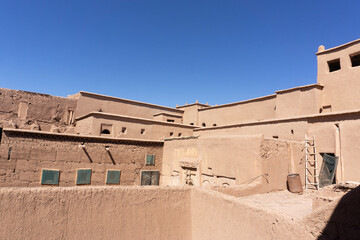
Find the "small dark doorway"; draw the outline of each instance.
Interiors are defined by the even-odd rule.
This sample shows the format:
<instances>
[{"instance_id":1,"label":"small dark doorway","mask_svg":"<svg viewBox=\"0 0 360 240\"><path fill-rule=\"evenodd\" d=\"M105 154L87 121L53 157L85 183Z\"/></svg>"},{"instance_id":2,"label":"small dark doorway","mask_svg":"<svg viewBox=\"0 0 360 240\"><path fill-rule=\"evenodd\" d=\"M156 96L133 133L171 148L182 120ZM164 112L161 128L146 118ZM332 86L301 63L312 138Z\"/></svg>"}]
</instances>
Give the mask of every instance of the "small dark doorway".
<instances>
[{"instance_id":1,"label":"small dark doorway","mask_svg":"<svg viewBox=\"0 0 360 240\"><path fill-rule=\"evenodd\" d=\"M336 181L335 177L338 160L338 156L337 158L333 153L321 153L323 160L319 176L319 186L322 187L336 183Z\"/></svg>"}]
</instances>

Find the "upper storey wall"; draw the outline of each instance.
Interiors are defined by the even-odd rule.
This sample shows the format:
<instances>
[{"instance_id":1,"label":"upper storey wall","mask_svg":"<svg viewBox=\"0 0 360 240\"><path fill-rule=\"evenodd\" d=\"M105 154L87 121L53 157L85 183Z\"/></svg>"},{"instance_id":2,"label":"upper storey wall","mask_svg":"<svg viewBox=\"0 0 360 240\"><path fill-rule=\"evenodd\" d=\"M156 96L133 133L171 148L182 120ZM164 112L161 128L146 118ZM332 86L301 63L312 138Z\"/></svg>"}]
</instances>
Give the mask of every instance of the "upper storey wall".
<instances>
[{"instance_id":1,"label":"upper storey wall","mask_svg":"<svg viewBox=\"0 0 360 240\"><path fill-rule=\"evenodd\" d=\"M15 90L0 88L0 127L27 129L50 131L51 128L64 126L71 124L73 120L73 114L76 107L77 101L76 99L72 99L31 92Z\"/></svg>"},{"instance_id":2,"label":"upper storey wall","mask_svg":"<svg viewBox=\"0 0 360 240\"><path fill-rule=\"evenodd\" d=\"M276 94L264 97L241 102L228 104L217 106L201 109L199 109L199 125L204 127L219 126L239 123L242 122L254 121L275 118Z\"/></svg>"},{"instance_id":3,"label":"upper storey wall","mask_svg":"<svg viewBox=\"0 0 360 240\"><path fill-rule=\"evenodd\" d=\"M199 126L200 124L198 120L199 119L198 112L199 109L208 108L209 106L207 105L196 103L192 104L191 104L178 107L176 108L184 111L183 118L183 124Z\"/></svg>"},{"instance_id":4,"label":"upper storey wall","mask_svg":"<svg viewBox=\"0 0 360 240\"><path fill-rule=\"evenodd\" d=\"M325 51L321 45L317 54L318 68L318 83L324 86L321 103L321 105L330 111L336 111L356 109L360 108L360 103L359 99L360 91L360 66L353 66L351 58L355 55L360 54L360 39L351 42Z\"/></svg>"},{"instance_id":5,"label":"upper storey wall","mask_svg":"<svg viewBox=\"0 0 360 240\"><path fill-rule=\"evenodd\" d=\"M145 103L129 100L96 94L84 92L80 92L80 95L76 111L76 118L81 117L89 113L94 111L96 112L100 111L105 113L109 113L137 117L151 119L153 119L155 114L161 113L174 114L182 116L183 112L182 110L179 110L168 107L161 106Z\"/></svg>"}]
</instances>

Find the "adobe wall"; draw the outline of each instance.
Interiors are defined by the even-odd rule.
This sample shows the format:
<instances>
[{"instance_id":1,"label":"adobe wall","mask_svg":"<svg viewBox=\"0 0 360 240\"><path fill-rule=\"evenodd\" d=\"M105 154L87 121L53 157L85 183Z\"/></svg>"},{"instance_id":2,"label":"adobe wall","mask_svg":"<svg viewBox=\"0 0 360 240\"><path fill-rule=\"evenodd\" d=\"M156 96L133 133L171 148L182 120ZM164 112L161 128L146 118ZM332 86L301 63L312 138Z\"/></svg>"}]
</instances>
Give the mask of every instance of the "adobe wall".
<instances>
[{"instance_id":1,"label":"adobe wall","mask_svg":"<svg viewBox=\"0 0 360 240\"><path fill-rule=\"evenodd\" d=\"M183 112L182 110L178 110L174 108L160 106L152 104L145 103L129 100L96 94L84 92L80 92L80 96L78 100L78 103L75 114L76 118L81 117L88 113L93 111L97 112L101 110L102 112L106 113L110 113L150 119L153 119L154 114L162 113L175 114L182 116Z\"/></svg>"},{"instance_id":2,"label":"adobe wall","mask_svg":"<svg viewBox=\"0 0 360 240\"><path fill-rule=\"evenodd\" d=\"M351 54L358 53L360 52L360 45L359 40L356 40L351 43L344 44L344 45L323 51L319 51L317 54L318 68L317 82L324 85L323 93L322 106L326 106L331 105L331 111L338 111L356 109L360 108L360 104L358 97L360 94L360 66L352 67L350 57ZM331 61L335 59L340 59L341 70L330 72L329 71L328 61Z\"/></svg>"},{"instance_id":3,"label":"adobe wall","mask_svg":"<svg viewBox=\"0 0 360 240\"><path fill-rule=\"evenodd\" d=\"M199 104L195 103L196 104L184 105L186 106L177 107L177 109L182 110L184 111L183 116L183 124L190 125L200 126L200 124L198 120L199 118L198 114L199 116L198 110L201 109L210 107L208 106L204 106L203 104Z\"/></svg>"},{"instance_id":4,"label":"adobe wall","mask_svg":"<svg viewBox=\"0 0 360 240\"><path fill-rule=\"evenodd\" d=\"M45 131L51 131L49 130L64 132L69 131L67 126L69 122L69 110L75 110L77 102L78 100L37 93L0 88L0 128L38 129Z\"/></svg>"},{"instance_id":5,"label":"adobe wall","mask_svg":"<svg viewBox=\"0 0 360 240\"><path fill-rule=\"evenodd\" d=\"M314 239L314 236L307 232L303 226L294 221L285 218L279 215L269 213L262 210L246 204L234 197L215 192L208 192L199 188L192 190L191 195L192 202L191 206L192 226L192 239L201 240L212 240L225 239L229 240L248 239L256 240L275 239L279 240L298 239L301 235L301 239Z\"/></svg>"},{"instance_id":6,"label":"adobe wall","mask_svg":"<svg viewBox=\"0 0 360 240\"><path fill-rule=\"evenodd\" d=\"M83 134L96 136L100 136L101 130L101 125L108 125L110 132L110 136L114 137L125 138L150 139L155 140L159 140L168 137L191 136L195 127L193 127L175 123L171 123L145 119L122 116L115 115L115 116L100 114L99 115L95 114L95 115L84 118L77 120L76 130L78 134ZM125 132L122 132L124 127L126 128Z\"/></svg>"},{"instance_id":7,"label":"adobe wall","mask_svg":"<svg viewBox=\"0 0 360 240\"><path fill-rule=\"evenodd\" d=\"M283 118L299 116L304 115L315 114L319 113L319 110L321 106L321 101L322 87L318 85L311 85L307 87L305 86L293 89L282 91L278 91L276 97L276 118Z\"/></svg>"},{"instance_id":8,"label":"adobe wall","mask_svg":"<svg viewBox=\"0 0 360 240\"><path fill-rule=\"evenodd\" d=\"M24 131L8 130L4 129L0 147L0 187L29 187L40 186L41 171L43 168L60 170L60 175L59 186L75 186L76 173L78 168L92 168L91 185L105 185L105 180L107 169L116 169L121 170L120 185L140 185L140 174L141 170L161 170L162 162L162 152L163 142L130 141L130 140L88 137L83 136ZM146 154L155 154L155 166L146 166L145 163ZM109 146L109 152L105 151L105 146ZM81 148L81 143L84 143L85 149ZM11 147L10 159L8 155Z\"/></svg>"},{"instance_id":9,"label":"adobe wall","mask_svg":"<svg viewBox=\"0 0 360 240\"><path fill-rule=\"evenodd\" d=\"M201 109L200 108L198 114L199 118L198 123L201 127L204 122L208 128L215 124L218 126L233 124L250 121L254 121L266 119L270 119L275 118L276 95L271 95L264 97L245 101L236 103L233 103Z\"/></svg>"},{"instance_id":10,"label":"adobe wall","mask_svg":"<svg viewBox=\"0 0 360 240\"><path fill-rule=\"evenodd\" d=\"M0 220L0 234L3 239L100 239L137 239L191 240L191 194L189 189L149 187L70 187L66 188L0 188L0 207L2 216Z\"/></svg>"},{"instance_id":11,"label":"adobe wall","mask_svg":"<svg viewBox=\"0 0 360 240\"><path fill-rule=\"evenodd\" d=\"M193 176L196 186L223 186L227 188L217 190L230 193L237 195L245 189L235 189L231 187L244 186L248 186L252 189L246 188L249 193L255 193L286 189L286 181L288 173L296 173L300 174L302 182L304 185L305 156L303 143L292 141L288 141L273 139L265 139L261 136L231 136L203 137L175 140L167 140L164 144L164 158L162 170L162 185L176 186L185 184L184 173L188 164L196 169L196 176Z\"/></svg>"}]
</instances>

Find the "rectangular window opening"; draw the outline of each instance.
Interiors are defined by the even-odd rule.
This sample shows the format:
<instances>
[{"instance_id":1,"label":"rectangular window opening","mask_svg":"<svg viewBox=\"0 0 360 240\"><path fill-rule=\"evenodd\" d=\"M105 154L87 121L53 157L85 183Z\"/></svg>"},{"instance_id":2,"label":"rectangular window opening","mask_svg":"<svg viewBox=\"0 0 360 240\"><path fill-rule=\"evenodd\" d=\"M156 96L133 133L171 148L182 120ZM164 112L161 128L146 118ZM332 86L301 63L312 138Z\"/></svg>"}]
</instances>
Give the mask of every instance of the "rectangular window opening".
<instances>
[{"instance_id":1,"label":"rectangular window opening","mask_svg":"<svg viewBox=\"0 0 360 240\"><path fill-rule=\"evenodd\" d=\"M145 134L145 129L141 129L140 133L143 134Z\"/></svg>"},{"instance_id":2,"label":"rectangular window opening","mask_svg":"<svg viewBox=\"0 0 360 240\"><path fill-rule=\"evenodd\" d=\"M146 165L149 166L155 166L155 155L153 154L147 154L146 157Z\"/></svg>"},{"instance_id":3,"label":"rectangular window opening","mask_svg":"<svg viewBox=\"0 0 360 240\"><path fill-rule=\"evenodd\" d=\"M172 136L173 136L174 133L172 132L171 131L169 135Z\"/></svg>"},{"instance_id":4,"label":"rectangular window opening","mask_svg":"<svg viewBox=\"0 0 360 240\"><path fill-rule=\"evenodd\" d=\"M0 128L0 143L1 145L2 136L3 130L4 129Z\"/></svg>"},{"instance_id":5,"label":"rectangular window opening","mask_svg":"<svg viewBox=\"0 0 360 240\"><path fill-rule=\"evenodd\" d=\"M351 61L352 65L352 67L360 66L360 53L356 53L356 54L350 56Z\"/></svg>"},{"instance_id":6,"label":"rectangular window opening","mask_svg":"<svg viewBox=\"0 0 360 240\"><path fill-rule=\"evenodd\" d=\"M41 185L58 185L59 183L59 179L60 171L56 169L42 169L41 181Z\"/></svg>"},{"instance_id":7,"label":"rectangular window opening","mask_svg":"<svg viewBox=\"0 0 360 240\"><path fill-rule=\"evenodd\" d=\"M329 72L332 72L337 71L341 69L340 63L340 59L336 59L328 62Z\"/></svg>"},{"instance_id":8,"label":"rectangular window opening","mask_svg":"<svg viewBox=\"0 0 360 240\"><path fill-rule=\"evenodd\" d=\"M167 122L175 122L175 120L171 119L167 119Z\"/></svg>"},{"instance_id":9,"label":"rectangular window opening","mask_svg":"<svg viewBox=\"0 0 360 240\"><path fill-rule=\"evenodd\" d=\"M158 186L159 184L159 171L142 171L141 174L141 185L143 186L150 185L154 185Z\"/></svg>"},{"instance_id":10,"label":"rectangular window opening","mask_svg":"<svg viewBox=\"0 0 360 240\"><path fill-rule=\"evenodd\" d=\"M190 125L194 125L194 123L190 123Z\"/></svg>"},{"instance_id":11,"label":"rectangular window opening","mask_svg":"<svg viewBox=\"0 0 360 240\"><path fill-rule=\"evenodd\" d=\"M272 136L272 138L276 139L280 138L277 136Z\"/></svg>"},{"instance_id":12,"label":"rectangular window opening","mask_svg":"<svg viewBox=\"0 0 360 240\"><path fill-rule=\"evenodd\" d=\"M181 137L182 135L182 133L180 133L179 132L178 137Z\"/></svg>"},{"instance_id":13,"label":"rectangular window opening","mask_svg":"<svg viewBox=\"0 0 360 240\"><path fill-rule=\"evenodd\" d=\"M107 170L106 179L106 184L120 184L120 177L121 173L120 170Z\"/></svg>"},{"instance_id":14,"label":"rectangular window opening","mask_svg":"<svg viewBox=\"0 0 360 240\"><path fill-rule=\"evenodd\" d=\"M121 133L122 132L123 134L127 134L126 133L127 128L126 127L122 127Z\"/></svg>"},{"instance_id":15,"label":"rectangular window opening","mask_svg":"<svg viewBox=\"0 0 360 240\"><path fill-rule=\"evenodd\" d=\"M90 184L91 183L91 179L92 169L77 169L76 182L77 186L78 185Z\"/></svg>"}]
</instances>

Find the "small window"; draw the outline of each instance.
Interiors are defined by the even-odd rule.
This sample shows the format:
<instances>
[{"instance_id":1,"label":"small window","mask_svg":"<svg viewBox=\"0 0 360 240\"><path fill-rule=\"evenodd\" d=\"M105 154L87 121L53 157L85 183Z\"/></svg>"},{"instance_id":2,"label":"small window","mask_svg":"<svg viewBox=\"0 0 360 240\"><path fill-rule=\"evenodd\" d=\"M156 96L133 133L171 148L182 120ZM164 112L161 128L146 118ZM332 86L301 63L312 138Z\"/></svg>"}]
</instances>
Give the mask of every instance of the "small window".
<instances>
[{"instance_id":1,"label":"small window","mask_svg":"<svg viewBox=\"0 0 360 240\"><path fill-rule=\"evenodd\" d=\"M146 157L146 165L149 166L154 166L155 164L155 155L153 154L147 154Z\"/></svg>"},{"instance_id":2,"label":"small window","mask_svg":"<svg viewBox=\"0 0 360 240\"><path fill-rule=\"evenodd\" d=\"M101 134L110 134L110 131L107 129L103 129L105 130L102 130Z\"/></svg>"},{"instance_id":3,"label":"small window","mask_svg":"<svg viewBox=\"0 0 360 240\"><path fill-rule=\"evenodd\" d=\"M126 127L122 127L121 133L122 132L123 134L127 134L126 133L127 128Z\"/></svg>"},{"instance_id":4,"label":"small window","mask_svg":"<svg viewBox=\"0 0 360 240\"><path fill-rule=\"evenodd\" d=\"M170 136L173 136L173 132L170 132Z\"/></svg>"},{"instance_id":5,"label":"small window","mask_svg":"<svg viewBox=\"0 0 360 240\"><path fill-rule=\"evenodd\" d=\"M141 129L140 133L143 134L145 134L145 129Z\"/></svg>"},{"instance_id":6,"label":"small window","mask_svg":"<svg viewBox=\"0 0 360 240\"><path fill-rule=\"evenodd\" d=\"M340 59L334 59L336 60L329 61L328 64L329 68L329 72L332 72L337 71L341 69L340 63Z\"/></svg>"},{"instance_id":7,"label":"small window","mask_svg":"<svg viewBox=\"0 0 360 240\"><path fill-rule=\"evenodd\" d=\"M204 123L201 124L203 125L201 126L206 127L206 124Z\"/></svg>"},{"instance_id":8,"label":"small window","mask_svg":"<svg viewBox=\"0 0 360 240\"><path fill-rule=\"evenodd\" d=\"M213 126L216 127L218 125L214 123Z\"/></svg>"},{"instance_id":9,"label":"small window","mask_svg":"<svg viewBox=\"0 0 360 240\"><path fill-rule=\"evenodd\" d=\"M7 160L10 160L11 158L12 147L9 147L8 151L8 155Z\"/></svg>"},{"instance_id":10,"label":"small window","mask_svg":"<svg viewBox=\"0 0 360 240\"><path fill-rule=\"evenodd\" d=\"M159 171L142 171L141 174L141 184L142 186L149 185L159 185Z\"/></svg>"},{"instance_id":11,"label":"small window","mask_svg":"<svg viewBox=\"0 0 360 240\"><path fill-rule=\"evenodd\" d=\"M3 130L4 129L0 128L0 143L1 145L2 136Z\"/></svg>"},{"instance_id":12,"label":"small window","mask_svg":"<svg viewBox=\"0 0 360 240\"><path fill-rule=\"evenodd\" d=\"M120 170L107 170L106 179L106 184L120 184L120 174L121 176Z\"/></svg>"},{"instance_id":13,"label":"small window","mask_svg":"<svg viewBox=\"0 0 360 240\"><path fill-rule=\"evenodd\" d=\"M190 123L190 125L194 125L194 123Z\"/></svg>"},{"instance_id":14,"label":"small window","mask_svg":"<svg viewBox=\"0 0 360 240\"><path fill-rule=\"evenodd\" d=\"M360 53L356 53L358 54L355 54L351 56L350 55L352 66L353 67L360 66Z\"/></svg>"},{"instance_id":15,"label":"small window","mask_svg":"<svg viewBox=\"0 0 360 240\"><path fill-rule=\"evenodd\" d=\"M182 135L182 133L180 133L179 132L178 137L181 137Z\"/></svg>"},{"instance_id":16,"label":"small window","mask_svg":"<svg viewBox=\"0 0 360 240\"><path fill-rule=\"evenodd\" d=\"M272 138L276 139L280 138L277 136L272 136Z\"/></svg>"},{"instance_id":17,"label":"small window","mask_svg":"<svg viewBox=\"0 0 360 240\"><path fill-rule=\"evenodd\" d=\"M58 185L59 183L59 174L60 174L59 170L43 169L42 168L41 183L43 185Z\"/></svg>"},{"instance_id":18,"label":"small window","mask_svg":"<svg viewBox=\"0 0 360 240\"><path fill-rule=\"evenodd\" d=\"M167 122L175 122L175 120L171 119L167 119Z\"/></svg>"},{"instance_id":19,"label":"small window","mask_svg":"<svg viewBox=\"0 0 360 240\"><path fill-rule=\"evenodd\" d=\"M91 178L92 170L90 169L78 169L77 172L76 180L76 184L79 185L90 184L91 182Z\"/></svg>"}]
</instances>

